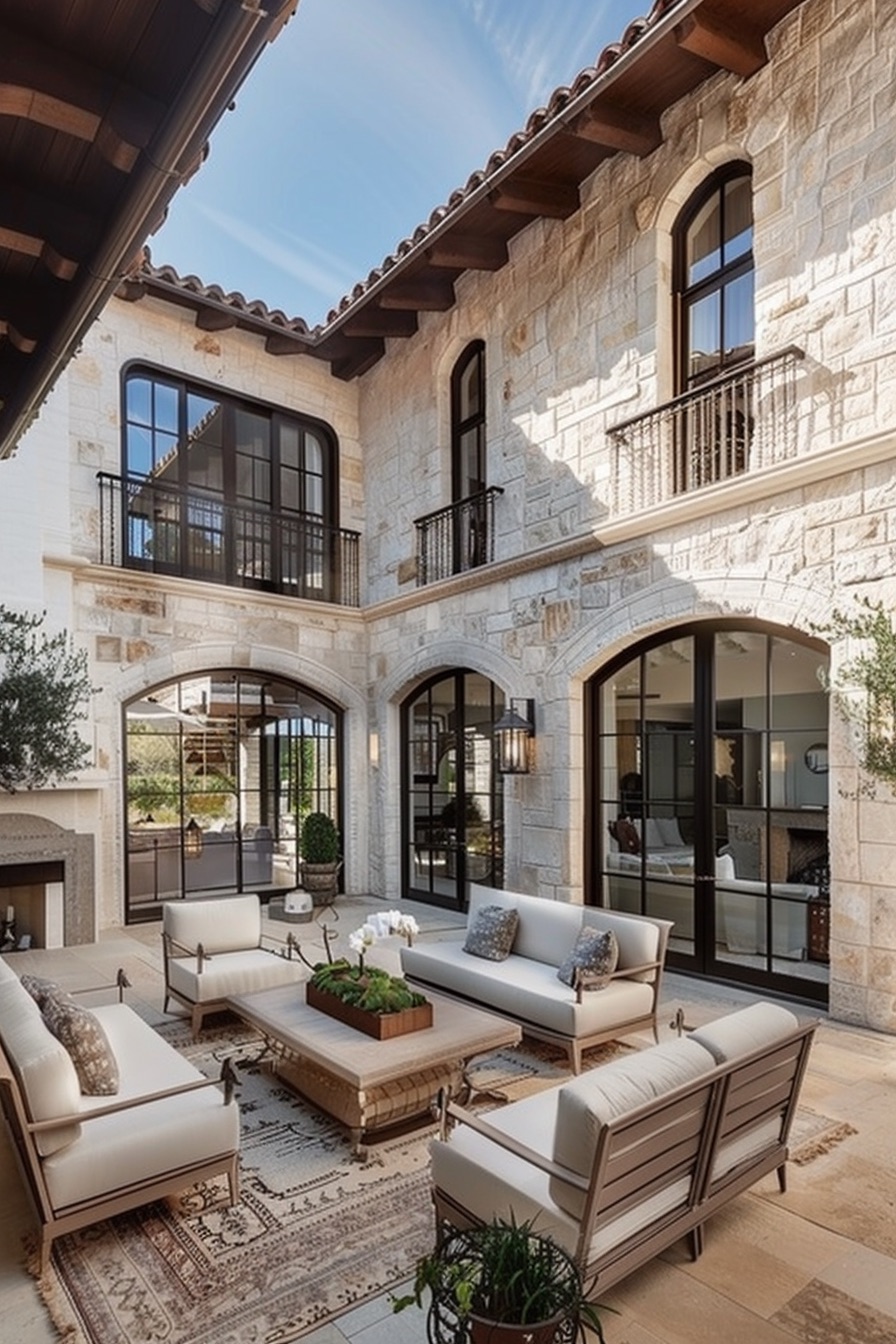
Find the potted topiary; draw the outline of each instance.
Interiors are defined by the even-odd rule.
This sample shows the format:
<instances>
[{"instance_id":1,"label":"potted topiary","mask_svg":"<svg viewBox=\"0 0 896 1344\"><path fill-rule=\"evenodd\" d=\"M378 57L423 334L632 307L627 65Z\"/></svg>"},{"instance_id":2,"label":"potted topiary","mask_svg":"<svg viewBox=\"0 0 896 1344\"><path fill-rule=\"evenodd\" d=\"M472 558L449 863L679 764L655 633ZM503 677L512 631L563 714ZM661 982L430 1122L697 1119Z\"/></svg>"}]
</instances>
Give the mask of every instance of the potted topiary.
<instances>
[{"instance_id":1,"label":"potted topiary","mask_svg":"<svg viewBox=\"0 0 896 1344\"><path fill-rule=\"evenodd\" d=\"M428 1320L428 1338L442 1341L469 1339L472 1344L551 1344L585 1338L586 1325L601 1342L604 1338L596 1306L587 1299L577 1267L567 1252L548 1236L535 1233L530 1222L518 1223L512 1218L449 1234L432 1253L418 1261L412 1293L392 1300L394 1312L411 1305L422 1306L425 1289L431 1293Z\"/></svg>"},{"instance_id":2,"label":"potted topiary","mask_svg":"<svg viewBox=\"0 0 896 1344\"><path fill-rule=\"evenodd\" d=\"M314 905L326 904L336 894L338 877L341 866L338 832L331 818L323 812L312 812L305 818L301 828L300 841L300 855L302 862L302 885L312 896Z\"/></svg>"}]
</instances>

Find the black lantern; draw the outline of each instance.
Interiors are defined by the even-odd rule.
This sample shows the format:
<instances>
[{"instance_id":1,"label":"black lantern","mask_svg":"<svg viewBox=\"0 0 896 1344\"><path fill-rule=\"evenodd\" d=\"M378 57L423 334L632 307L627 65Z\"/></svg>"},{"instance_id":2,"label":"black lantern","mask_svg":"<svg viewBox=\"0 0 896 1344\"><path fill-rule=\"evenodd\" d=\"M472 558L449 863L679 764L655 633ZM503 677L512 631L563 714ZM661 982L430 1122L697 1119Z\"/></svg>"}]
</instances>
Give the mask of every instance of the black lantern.
<instances>
[{"instance_id":1,"label":"black lantern","mask_svg":"<svg viewBox=\"0 0 896 1344\"><path fill-rule=\"evenodd\" d=\"M535 736L534 719L534 701L530 699L511 700L503 715L494 725L493 731L497 746L497 770L503 774L527 774L530 769L530 741Z\"/></svg>"},{"instance_id":2,"label":"black lantern","mask_svg":"<svg viewBox=\"0 0 896 1344\"><path fill-rule=\"evenodd\" d=\"M203 849L203 837L202 828L192 816L184 830L184 838L183 845L185 858L199 858Z\"/></svg>"}]
</instances>

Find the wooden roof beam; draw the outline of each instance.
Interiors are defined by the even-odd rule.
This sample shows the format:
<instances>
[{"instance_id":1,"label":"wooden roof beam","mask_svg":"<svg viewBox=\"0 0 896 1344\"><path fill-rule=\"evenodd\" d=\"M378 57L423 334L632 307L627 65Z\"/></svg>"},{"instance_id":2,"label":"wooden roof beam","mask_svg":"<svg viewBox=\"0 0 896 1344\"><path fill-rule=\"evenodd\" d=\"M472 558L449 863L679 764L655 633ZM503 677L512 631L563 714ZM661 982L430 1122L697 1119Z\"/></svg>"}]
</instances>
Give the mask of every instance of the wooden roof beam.
<instances>
[{"instance_id":1,"label":"wooden roof beam","mask_svg":"<svg viewBox=\"0 0 896 1344\"><path fill-rule=\"evenodd\" d=\"M424 253L431 266L450 269L497 271L507 263L508 255L506 243L498 239L467 236L452 233L433 243Z\"/></svg>"},{"instance_id":2,"label":"wooden roof beam","mask_svg":"<svg viewBox=\"0 0 896 1344\"><path fill-rule=\"evenodd\" d=\"M391 287L387 287L378 297L379 306L384 310L405 310L441 312L450 309L455 301L453 282L446 279L424 277L423 276L401 281L396 281Z\"/></svg>"},{"instance_id":3,"label":"wooden roof beam","mask_svg":"<svg viewBox=\"0 0 896 1344\"><path fill-rule=\"evenodd\" d=\"M293 337L285 332L271 333L265 338L264 347L266 353L277 356L294 355L310 353L308 338L296 333Z\"/></svg>"},{"instance_id":4,"label":"wooden roof beam","mask_svg":"<svg viewBox=\"0 0 896 1344\"><path fill-rule=\"evenodd\" d=\"M409 337L417 331L418 323L416 311L385 311L372 305L362 309L357 315L348 319L340 329L342 334L352 337Z\"/></svg>"},{"instance_id":5,"label":"wooden roof beam","mask_svg":"<svg viewBox=\"0 0 896 1344\"><path fill-rule=\"evenodd\" d=\"M754 74L768 62L763 32L750 26L748 16L739 19L736 28L722 16L713 12L709 5L705 5L686 16L674 30L678 45L692 54L703 58L721 68L745 77Z\"/></svg>"},{"instance_id":6,"label":"wooden roof beam","mask_svg":"<svg viewBox=\"0 0 896 1344\"><path fill-rule=\"evenodd\" d=\"M234 309L228 310L212 305L203 305L197 309L195 316L195 326L200 330L208 332L215 332L232 329L238 324L238 314Z\"/></svg>"},{"instance_id":7,"label":"wooden roof beam","mask_svg":"<svg viewBox=\"0 0 896 1344\"><path fill-rule=\"evenodd\" d=\"M164 118L166 107L137 89L110 79L93 66L35 41L7 25L0 25L0 115L26 120L95 145L100 154L117 170L128 174Z\"/></svg>"},{"instance_id":8,"label":"wooden roof beam","mask_svg":"<svg viewBox=\"0 0 896 1344\"><path fill-rule=\"evenodd\" d=\"M620 151L643 157L653 152L663 142L659 118L644 116L639 113L598 101L591 105L568 129L578 137L614 151Z\"/></svg>"},{"instance_id":9,"label":"wooden roof beam","mask_svg":"<svg viewBox=\"0 0 896 1344\"><path fill-rule=\"evenodd\" d=\"M385 353L385 345L382 339L375 340L358 340L356 349L350 354L332 361L331 368L333 375L342 381L348 381L357 376L361 375L376 363Z\"/></svg>"},{"instance_id":10,"label":"wooden roof beam","mask_svg":"<svg viewBox=\"0 0 896 1344\"><path fill-rule=\"evenodd\" d=\"M514 175L499 184L489 196L490 203L495 209L535 217L567 218L579 208L580 202L579 188L577 184L560 183L541 179L528 178L522 175Z\"/></svg>"}]
</instances>

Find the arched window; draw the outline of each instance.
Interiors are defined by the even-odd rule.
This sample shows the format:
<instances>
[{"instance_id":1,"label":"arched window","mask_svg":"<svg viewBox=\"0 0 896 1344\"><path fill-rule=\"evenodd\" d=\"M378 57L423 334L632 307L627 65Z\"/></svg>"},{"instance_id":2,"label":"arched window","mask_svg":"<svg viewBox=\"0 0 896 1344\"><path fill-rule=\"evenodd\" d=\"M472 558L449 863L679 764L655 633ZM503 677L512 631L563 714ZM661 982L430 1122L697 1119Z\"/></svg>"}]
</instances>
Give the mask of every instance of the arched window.
<instances>
[{"instance_id":1,"label":"arched window","mask_svg":"<svg viewBox=\"0 0 896 1344\"><path fill-rule=\"evenodd\" d=\"M826 933L830 883L828 845L827 727L830 705L822 684L828 652L818 641L754 621L733 619L684 626L651 637L620 655L591 683L589 751L591 788L591 895L597 904L674 921L668 953L671 967L721 979L744 982L824 1001L828 983Z\"/></svg>"},{"instance_id":2,"label":"arched window","mask_svg":"<svg viewBox=\"0 0 896 1344\"><path fill-rule=\"evenodd\" d=\"M676 284L680 335L678 392L685 392L734 365L754 358L754 285L752 187L750 169L742 163L727 166L701 187L682 212L676 230Z\"/></svg>"},{"instance_id":3,"label":"arched window","mask_svg":"<svg viewBox=\"0 0 896 1344\"><path fill-rule=\"evenodd\" d=\"M676 392L687 397L675 422L677 430L675 488L680 491L721 480L746 470L753 427L751 375L746 367L754 360L755 342L752 185L749 165L734 163L720 170L701 186L682 211L675 229L674 268L677 346L676 355Z\"/></svg>"},{"instance_id":4,"label":"arched window","mask_svg":"<svg viewBox=\"0 0 896 1344\"><path fill-rule=\"evenodd\" d=\"M324 812L340 826L340 710L293 682L246 671L213 670L161 685L125 707L127 907L129 921L158 918L160 901L225 891L256 891L264 896L296 887L299 879L298 850L304 818L313 812Z\"/></svg>"},{"instance_id":5,"label":"arched window","mask_svg":"<svg viewBox=\"0 0 896 1344\"><path fill-rule=\"evenodd\" d=\"M452 459L452 500L456 502L480 494L486 487L485 349L483 341L475 341L467 347L453 368L451 386Z\"/></svg>"}]
</instances>

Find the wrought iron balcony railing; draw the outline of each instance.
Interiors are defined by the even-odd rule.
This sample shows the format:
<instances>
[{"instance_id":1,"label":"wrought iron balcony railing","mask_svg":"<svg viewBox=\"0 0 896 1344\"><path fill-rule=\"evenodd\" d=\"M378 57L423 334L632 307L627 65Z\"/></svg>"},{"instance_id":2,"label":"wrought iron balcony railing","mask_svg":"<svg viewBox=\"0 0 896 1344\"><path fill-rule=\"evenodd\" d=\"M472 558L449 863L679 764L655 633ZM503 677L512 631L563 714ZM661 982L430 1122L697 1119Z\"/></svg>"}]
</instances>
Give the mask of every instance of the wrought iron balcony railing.
<instances>
[{"instance_id":1,"label":"wrought iron balcony railing","mask_svg":"<svg viewBox=\"0 0 896 1344\"><path fill-rule=\"evenodd\" d=\"M98 472L100 503L100 563L356 607L360 604L359 533L330 526L315 516L231 503L212 495L187 490L139 477L121 477Z\"/></svg>"},{"instance_id":2,"label":"wrought iron balcony railing","mask_svg":"<svg viewBox=\"0 0 896 1344\"><path fill-rule=\"evenodd\" d=\"M618 515L641 511L684 494L796 456L797 446L797 369L804 352L792 345L768 357L739 366L662 405L617 424L608 431L614 447L612 475L615 485L614 509Z\"/></svg>"},{"instance_id":3,"label":"wrought iron balcony railing","mask_svg":"<svg viewBox=\"0 0 896 1344\"><path fill-rule=\"evenodd\" d=\"M471 570L492 561L494 557L494 501L504 491L499 487L490 487L483 491L423 516L415 521L417 545L417 584L421 586Z\"/></svg>"}]
</instances>

